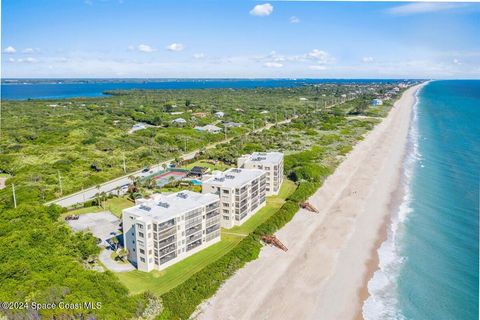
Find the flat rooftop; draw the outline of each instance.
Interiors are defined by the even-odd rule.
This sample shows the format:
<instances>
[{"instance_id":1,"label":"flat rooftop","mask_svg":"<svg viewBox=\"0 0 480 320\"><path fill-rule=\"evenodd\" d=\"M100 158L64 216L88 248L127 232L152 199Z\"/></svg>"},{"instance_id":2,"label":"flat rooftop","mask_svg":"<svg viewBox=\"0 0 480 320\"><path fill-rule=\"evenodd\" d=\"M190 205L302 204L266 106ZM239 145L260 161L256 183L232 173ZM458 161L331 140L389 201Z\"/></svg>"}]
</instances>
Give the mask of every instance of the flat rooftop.
<instances>
[{"instance_id":1,"label":"flat rooftop","mask_svg":"<svg viewBox=\"0 0 480 320\"><path fill-rule=\"evenodd\" d=\"M235 188L240 187L249 182L263 175L264 171L257 169L245 169L231 168L223 172L215 172L212 177L208 179L203 182L204 183L212 184L217 186L229 188Z\"/></svg>"},{"instance_id":2,"label":"flat rooftop","mask_svg":"<svg viewBox=\"0 0 480 320\"><path fill-rule=\"evenodd\" d=\"M141 199L137 200L138 204L130 208L123 210L134 215L145 221L154 220L161 222L198 208L212 203L219 200L218 195L212 194L203 194L186 190L171 194L170 194L171 195L155 194L147 199Z\"/></svg>"},{"instance_id":3,"label":"flat rooftop","mask_svg":"<svg viewBox=\"0 0 480 320\"><path fill-rule=\"evenodd\" d=\"M261 164L276 164L280 162L283 158L283 153L279 152L256 152L249 155L242 156L248 159L245 161Z\"/></svg>"}]
</instances>

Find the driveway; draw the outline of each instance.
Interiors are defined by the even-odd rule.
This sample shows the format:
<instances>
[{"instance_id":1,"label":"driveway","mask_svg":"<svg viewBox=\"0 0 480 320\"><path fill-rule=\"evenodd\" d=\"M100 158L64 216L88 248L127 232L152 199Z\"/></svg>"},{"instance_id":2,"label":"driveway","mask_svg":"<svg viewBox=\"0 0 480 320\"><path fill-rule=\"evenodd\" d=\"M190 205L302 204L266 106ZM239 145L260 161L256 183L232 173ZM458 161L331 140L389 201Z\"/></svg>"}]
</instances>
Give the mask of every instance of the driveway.
<instances>
[{"instance_id":1,"label":"driveway","mask_svg":"<svg viewBox=\"0 0 480 320\"><path fill-rule=\"evenodd\" d=\"M112 259L110 255L114 252L108 248L105 248L99 255L99 260L103 263L105 267L111 271L116 272L126 272L130 271L135 270L135 268L132 264L128 263L119 263Z\"/></svg>"}]
</instances>

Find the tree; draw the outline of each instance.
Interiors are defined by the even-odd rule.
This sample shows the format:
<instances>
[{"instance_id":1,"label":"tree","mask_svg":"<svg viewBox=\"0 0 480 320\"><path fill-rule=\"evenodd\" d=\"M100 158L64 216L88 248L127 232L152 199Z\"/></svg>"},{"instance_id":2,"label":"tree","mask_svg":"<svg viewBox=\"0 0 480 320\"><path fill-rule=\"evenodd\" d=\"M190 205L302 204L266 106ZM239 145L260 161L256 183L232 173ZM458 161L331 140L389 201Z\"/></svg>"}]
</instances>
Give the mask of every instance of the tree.
<instances>
[{"instance_id":1,"label":"tree","mask_svg":"<svg viewBox=\"0 0 480 320\"><path fill-rule=\"evenodd\" d=\"M115 235L114 237L110 239L110 241L112 245L114 251L117 251L118 247L119 241Z\"/></svg>"},{"instance_id":2,"label":"tree","mask_svg":"<svg viewBox=\"0 0 480 320\"><path fill-rule=\"evenodd\" d=\"M123 262L125 262L126 258L127 258L129 253L127 249L125 248L123 248L119 250L117 257Z\"/></svg>"}]
</instances>

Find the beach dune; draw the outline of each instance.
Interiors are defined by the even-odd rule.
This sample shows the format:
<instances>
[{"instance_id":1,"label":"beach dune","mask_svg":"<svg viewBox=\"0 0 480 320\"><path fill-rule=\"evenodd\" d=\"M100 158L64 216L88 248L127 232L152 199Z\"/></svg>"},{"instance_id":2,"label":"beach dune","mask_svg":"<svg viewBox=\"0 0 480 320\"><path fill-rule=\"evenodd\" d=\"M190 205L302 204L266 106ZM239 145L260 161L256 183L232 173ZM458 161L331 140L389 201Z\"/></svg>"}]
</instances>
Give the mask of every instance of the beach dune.
<instances>
[{"instance_id":1,"label":"beach dune","mask_svg":"<svg viewBox=\"0 0 480 320\"><path fill-rule=\"evenodd\" d=\"M386 118L369 133L347 156L341 164L309 201L320 210L320 214L313 214L301 209L286 226L277 233L277 237L289 248L287 253L272 247L263 247L259 258L240 270L221 287L215 296L200 306L195 318L202 319L349 319L361 318L361 308L366 292L366 283L376 267L376 250L381 243L390 214L392 195L397 189L406 145L412 108L415 102L415 94L421 85L407 89Z\"/></svg>"}]
</instances>

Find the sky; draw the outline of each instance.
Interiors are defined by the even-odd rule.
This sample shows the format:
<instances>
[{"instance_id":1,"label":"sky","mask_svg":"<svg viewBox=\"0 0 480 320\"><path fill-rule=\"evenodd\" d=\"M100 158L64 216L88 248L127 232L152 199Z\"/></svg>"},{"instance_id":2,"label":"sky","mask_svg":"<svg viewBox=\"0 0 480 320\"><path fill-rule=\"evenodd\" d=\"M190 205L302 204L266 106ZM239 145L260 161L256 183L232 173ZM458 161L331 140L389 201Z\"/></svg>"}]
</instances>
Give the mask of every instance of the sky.
<instances>
[{"instance_id":1,"label":"sky","mask_svg":"<svg viewBox=\"0 0 480 320\"><path fill-rule=\"evenodd\" d=\"M182 78L446 78L480 78L480 3L330 2L308 1L175 0L2 0L1 76L5 78L93 78L97 77Z\"/></svg>"}]
</instances>

